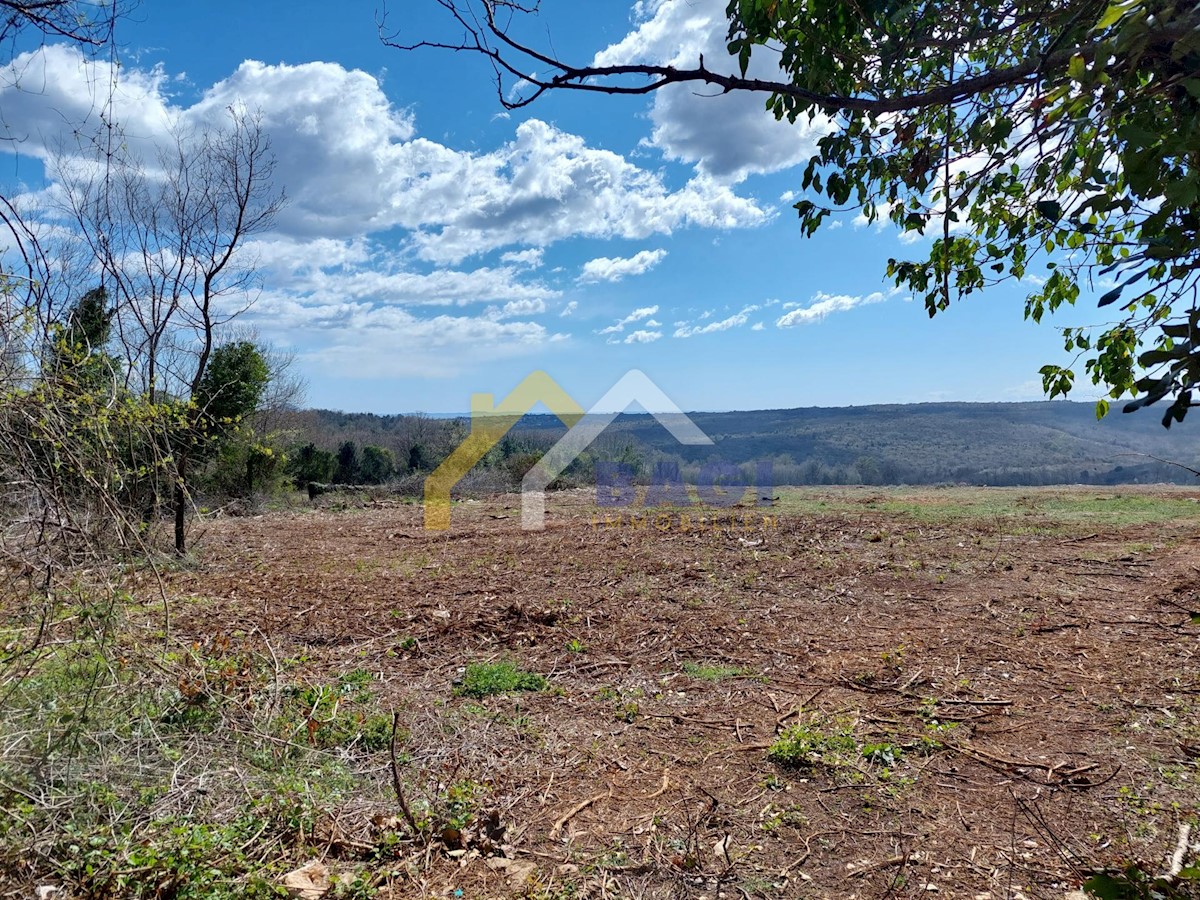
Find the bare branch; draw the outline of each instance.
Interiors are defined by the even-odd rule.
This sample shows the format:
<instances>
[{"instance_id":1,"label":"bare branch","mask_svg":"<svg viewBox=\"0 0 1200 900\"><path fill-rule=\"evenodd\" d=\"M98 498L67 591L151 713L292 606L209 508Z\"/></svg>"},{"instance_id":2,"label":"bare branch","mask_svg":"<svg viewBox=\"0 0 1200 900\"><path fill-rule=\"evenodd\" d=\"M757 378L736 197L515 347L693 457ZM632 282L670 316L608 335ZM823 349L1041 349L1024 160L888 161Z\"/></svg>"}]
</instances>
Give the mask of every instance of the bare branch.
<instances>
[{"instance_id":1,"label":"bare branch","mask_svg":"<svg viewBox=\"0 0 1200 900\"><path fill-rule=\"evenodd\" d=\"M505 73L533 90L513 99L498 82L499 102L511 111L531 105L549 90L564 90L611 95L646 95L673 84L700 83L720 88L722 93L747 92L794 98L828 113L847 112L882 114L950 105L984 93L1036 83L1044 70L1062 67L1075 55L1090 62L1103 47L1101 40L1059 49L978 75L968 75L927 90L892 96L867 96L828 94L813 91L791 82L756 78L714 71L706 66L702 55L694 68L646 64L574 65L512 38L506 25L497 23L497 9L515 13L537 13L538 6L527 7L502 0L477 0L483 11L482 20L471 3L460 0L435 0L465 32L461 41L422 40L406 43L398 40L398 33L386 31L386 17L379 22L380 36L385 45L400 50L436 49L478 54L489 60L499 80ZM1159 25L1156 40L1167 45L1200 26L1200 10L1180 19ZM981 38L977 34L935 41L937 47L964 48ZM552 70L553 77L540 77L534 70L534 63ZM643 84L629 84L619 81L633 77L649 79Z\"/></svg>"}]
</instances>

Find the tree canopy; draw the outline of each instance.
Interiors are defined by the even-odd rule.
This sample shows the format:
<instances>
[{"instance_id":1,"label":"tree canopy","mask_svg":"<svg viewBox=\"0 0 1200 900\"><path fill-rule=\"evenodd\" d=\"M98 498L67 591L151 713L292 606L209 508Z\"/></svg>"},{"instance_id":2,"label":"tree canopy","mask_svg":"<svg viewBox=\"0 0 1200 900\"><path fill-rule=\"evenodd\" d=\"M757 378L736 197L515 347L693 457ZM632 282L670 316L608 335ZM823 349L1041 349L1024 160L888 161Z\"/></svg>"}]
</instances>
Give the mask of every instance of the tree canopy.
<instances>
[{"instance_id":1,"label":"tree canopy","mask_svg":"<svg viewBox=\"0 0 1200 900\"><path fill-rule=\"evenodd\" d=\"M213 435L220 436L235 428L259 408L270 379L270 369L261 351L253 342L241 340L219 345L215 348L193 398Z\"/></svg>"},{"instance_id":2,"label":"tree canopy","mask_svg":"<svg viewBox=\"0 0 1200 900\"><path fill-rule=\"evenodd\" d=\"M539 5L506 0L435 0L458 26L453 41L385 34L388 44L405 50L429 47L479 53L491 64L503 106L523 108L549 91L643 95L678 82L708 84L725 91L762 93L769 113L788 120L828 118L835 126L821 139L800 180L806 195L794 205L803 231L811 236L833 213L858 209L870 220L889 219L901 232L930 237L924 257L890 260L887 275L922 299L931 316L957 300L1006 280L1031 283L1024 314L1035 321L1066 304L1095 296L1108 321L1093 328L1064 328L1064 344L1076 363L1042 368L1044 388L1052 397L1070 392L1079 369L1112 398L1131 396L1126 412L1169 398L1163 425L1184 419L1200 379L1200 311L1196 305L1200 262L1200 8L1181 0L1001 0L930 0L905 4L884 0L732 0L727 6L729 59L697 59L696 66L574 64L519 38L523 18L539 13ZM778 63L778 79L751 77L750 60L764 53Z\"/></svg>"}]
</instances>

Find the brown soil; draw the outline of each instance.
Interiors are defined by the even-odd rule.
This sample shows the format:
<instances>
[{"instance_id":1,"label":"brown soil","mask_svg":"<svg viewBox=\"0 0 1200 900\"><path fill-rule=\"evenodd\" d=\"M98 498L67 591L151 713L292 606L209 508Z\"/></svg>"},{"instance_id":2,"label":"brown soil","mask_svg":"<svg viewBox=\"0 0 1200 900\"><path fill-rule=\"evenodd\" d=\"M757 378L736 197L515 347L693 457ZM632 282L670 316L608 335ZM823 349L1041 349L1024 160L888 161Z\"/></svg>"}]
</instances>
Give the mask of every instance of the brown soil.
<instances>
[{"instance_id":1,"label":"brown soil","mask_svg":"<svg viewBox=\"0 0 1200 900\"><path fill-rule=\"evenodd\" d=\"M367 669L383 709L396 709L409 732L403 774L412 797L465 778L487 786L479 810L498 809L509 858L537 865L504 869L480 837L457 859L442 845L398 849L412 875L389 881L395 896L461 896L782 897L1063 897L1089 868L1135 858L1160 869L1176 842L1179 824L1196 817L1200 750L1199 586L1196 520L1110 530L966 517L933 524L871 508L813 516L739 509L736 523L682 530L678 515L642 526L599 524L583 493L551 497L547 531L523 532L516 497L456 505L450 533L425 533L419 506L379 503L346 510L311 510L216 522L201 534L198 568L171 576L176 630L201 642L220 632L267 644L277 656L303 659L295 678ZM474 700L453 694L467 662L508 658L548 677L551 690ZM767 758L777 734L798 723L817 735L853 731L854 748L788 769ZM388 807L388 754L375 756L378 805ZM334 869L355 856L333 836L323 850Z\"/></svg>"}]
</instances>

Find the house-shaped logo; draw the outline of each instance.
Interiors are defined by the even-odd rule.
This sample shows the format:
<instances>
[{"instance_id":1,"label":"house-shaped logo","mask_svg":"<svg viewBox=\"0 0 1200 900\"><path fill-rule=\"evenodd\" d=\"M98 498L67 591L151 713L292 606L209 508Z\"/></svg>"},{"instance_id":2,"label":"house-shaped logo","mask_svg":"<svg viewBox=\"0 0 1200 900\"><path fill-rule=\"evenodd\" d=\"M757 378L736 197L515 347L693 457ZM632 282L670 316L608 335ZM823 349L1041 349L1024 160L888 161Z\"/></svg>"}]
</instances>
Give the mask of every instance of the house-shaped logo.
<instances>
[{"instance_id":1,"label":"house-shaped logo","mask_svg":"<svg viewBox=\"0 0 1200 900\"><path fill-rule=\"evenodd\" d=\"M450 489L540 401L568 427L568 432L529 470L522 483L522 527L527 530L544 529L545 490L620 414L636 404L648 411L681 445L712 445L712 440L639 369L627 372L587 413L546 373L538 370L528 376L497 406L491 393L472 395L471 433L425 482L425 526L427 530L448 530L450 523Z\"/></svg>"}]
</instances>

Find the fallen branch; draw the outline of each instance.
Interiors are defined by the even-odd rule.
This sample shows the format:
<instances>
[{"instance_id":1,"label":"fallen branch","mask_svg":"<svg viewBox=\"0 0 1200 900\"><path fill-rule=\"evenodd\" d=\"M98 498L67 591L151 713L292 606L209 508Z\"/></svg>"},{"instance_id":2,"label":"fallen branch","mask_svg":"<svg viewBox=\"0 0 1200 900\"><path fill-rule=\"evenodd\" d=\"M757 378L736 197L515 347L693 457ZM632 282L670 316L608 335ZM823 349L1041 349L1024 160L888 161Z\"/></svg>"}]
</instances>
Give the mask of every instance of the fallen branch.
<instances>
[{"instance_id":1,"label":"fallen branch","mask_svg":"<svg viewBox=\"0 0 1200 900\"><path fill-rule=\"evenodd\" d=\"M1177 845L1170 859L1168 872L1163 876L1165 880L1172 881L1177 877L1182 870L1188 848L1191 829L1191 823L1180 824Z\"/></svg>"},{"instance_id":2,"label":"fallen branch","mask_svg":"<svg viewBox=\"0 0 1200 900\"><path fill-rule=\"evenodd\" d=\"M706 762L714 756L726 753L735 752L741 752L770 749L773 745L772 743L756 743L752 744L732 745L716 749L705 756L703 762Z\"/></svg>"},{"instance_id":3,"label":"fallen branch","mask_svg":"<svg viewBox=\"0 0 1200 900\"><path fill-rule=\"evenodd\" d=\"M775 726L775 731L778 732L785 721L798 713L814 700L823 692L824 688L818 688L803 700L793 706L786 712L782 714L776 719Z\"/></svg>"},{"instance_id":4,"label":"fallen branch","mask_svg":"<svg viewBox=\"0 0 1200 900\"><path fill-rule=\"evenodd\" d=\"M997 706L1012 706L1013 700L997 699L970 699L938 698L938 704L953 705Z\"/></svg>"},{"instance_id":5,"label":"fallen branch","mask_svg":"<svg viewBox=\"0 0 1200 900\"><path fill-rule=\"evenodd\" d=\"M976 760L991 768L995 768L1008 774L1019 774L1020 769L1036 769L1046 773L1046 779L1044 783L1048 785L1057 784L1073 788L1090 788L1099 786L1111 780L1120 770L1120 765L1109 775L1098 781L1089 782L1079 779L1080 775L1098 768L1098 764L1087 764L1069 769L1064 769L1062 763L1050 764L1010 759L992 754L977 747L963 743L946 743L946 747ZM1030 778L1035 783L1042 783Z\"/></svg>"},{"instance_id":6,"label":"fallen branch","mask_svg":"<svg viewBox=\"0 0 1200 900\"><path fill-rule=\"evenodd\" d=\"M551 830L550 834L551 840L557 840L559 837L563 828L573 817L598 801L611 797L612 794L611 787L607 792L593 796L579 803L559 819L555 823Z\"/></svg>"},{"instance_id":7,"label":"fallen branch","mask_svg":"<svg viewBox=\"0 0 1200 900\"><path fill-rule=\"evenodd\" d=\"M669 786L669 779L668 770L664 768L661 786L654 792L643 797L635 798L639 800L646 800L655 798L665 793Z\"/></svg>"},{"instance_id":8,"label":"fallen branch","mask_svg":"<svg viewBox=\"0 0 1200 900\"><path fill-rule=\"evenodd\" d=\"M860 868L854 869L849 872L850 877L859 877L866 874L880 869L898 865L905 865L910 858L910 854L903 854L894 856L881 861L869 864Z\"/></svg>"}]
</instances>

